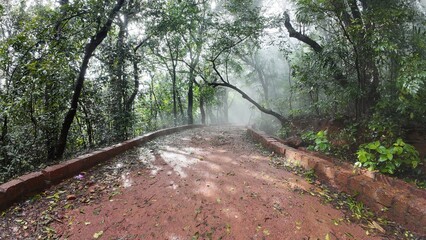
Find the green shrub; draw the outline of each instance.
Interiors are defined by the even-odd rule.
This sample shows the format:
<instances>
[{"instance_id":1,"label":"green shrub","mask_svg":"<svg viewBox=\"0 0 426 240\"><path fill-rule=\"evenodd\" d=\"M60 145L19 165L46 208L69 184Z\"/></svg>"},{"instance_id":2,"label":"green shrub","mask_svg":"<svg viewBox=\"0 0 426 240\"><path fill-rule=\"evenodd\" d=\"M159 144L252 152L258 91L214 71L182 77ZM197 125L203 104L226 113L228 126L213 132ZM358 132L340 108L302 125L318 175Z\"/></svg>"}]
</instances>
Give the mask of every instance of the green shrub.
<instances>
[{"instance_id":1,"label":"green shrub","mask_svg":"<svg viewBox=\"0 0 426 240\"><path fill-rule=\"evenodd\" d=\"M276 135L282 139L287 139L285 138L289 137L291 131L290 127L286 126L285 127L281 127L277 132Z\"/></svg>"},{"instance_id":2,"label":"green shrub","mask_svg":"<svg viewBox=\"0 0 426 240\"><path fill-rule=\"evenodd\" d=\"M307 142L309 143L309 145L307 149L313 151L317 151L325 153L330 153L331 149L331 144L327 138L327 131L321 130L315 134L314 132L310 131L307 132L302 135L302 139Z\"/></svg>"},{"instance_id":3,"label":"green shrub","mask_svg":"<svg viewBox=\"0 0 426 240\"><path fill-rule=\"evenodd\" d=\"M405 143L402 139L398 138L395 143L388 147L382 145L380 141L376 141L361 145L356 153L358 160L355 164L355 166L360 167L366 167L372 171L377 170L383 173L393 174L398 171L401 172L408 168L416 168L420 161L418 152L416 150L412 145Z\"/></svg>"}]
</instances>

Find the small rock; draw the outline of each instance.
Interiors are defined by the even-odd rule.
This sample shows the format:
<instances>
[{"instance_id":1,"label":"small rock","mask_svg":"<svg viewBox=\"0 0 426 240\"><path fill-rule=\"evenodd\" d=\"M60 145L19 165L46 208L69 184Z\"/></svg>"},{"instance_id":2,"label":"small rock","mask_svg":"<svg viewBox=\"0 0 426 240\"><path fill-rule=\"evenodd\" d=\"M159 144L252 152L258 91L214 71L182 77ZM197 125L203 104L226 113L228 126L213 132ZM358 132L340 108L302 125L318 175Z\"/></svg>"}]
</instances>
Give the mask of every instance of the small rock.
<instances>
[{"instance_id":1,"label":"small rock","mask_svg":"<svg viewBox=\"0 0 426 240\"><path fill-rule=\"evenodd\" d=\"M73 200L77 199L76 198L76 196L72 194L68 195L67 195L66 199L70 201Z\"/></svg>"}]
</instances>

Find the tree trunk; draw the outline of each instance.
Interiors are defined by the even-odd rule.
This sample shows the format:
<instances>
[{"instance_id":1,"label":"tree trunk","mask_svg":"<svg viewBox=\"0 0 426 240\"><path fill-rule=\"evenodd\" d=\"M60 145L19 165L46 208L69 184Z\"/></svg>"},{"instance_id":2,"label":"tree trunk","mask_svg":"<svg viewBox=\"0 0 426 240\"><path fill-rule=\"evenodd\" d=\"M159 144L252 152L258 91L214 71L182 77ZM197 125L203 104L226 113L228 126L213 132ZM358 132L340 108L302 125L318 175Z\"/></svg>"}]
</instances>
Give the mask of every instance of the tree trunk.
<instances>
[{"instance_id":1,"label":"tree trunk","mask_svg":"<svg viewBox=\"0 0 426 240\"><path fill-rule=\"evenodd\" d=\"M156 120L157 118L157 114L159 115L160 119L163 119L161 112L161 106L157 103L159 102L156 96L154 89L154 76L151 75L150 88L151 93L155 104L154 103L155 107L154 115ZM151 99L150 101L152 101Z\"/></svg>"},{"instance_id":2,"label":"tree trunk","mask_svg":"<svg viewBox=\"0 0 426 240\"><path fill-rule=\"evenodd\" d=\"M194 120L193 119L193 102L194 97L193 90L193 86L196 80L195 81L196 76L195 71L196 66L198 65L201 52L201 45L197 46L197 51L195 56L195 58L191 52L190 51L191 61L191 62L189 66L189 73L188 92L188 106L187 110L188 124L193 124Z\"/></svg>"},{"instance_id":3,"label":"tree trunk","mask_svg":"<svg viewBox=\"0 0 426 240\"><path fill-rule=\"evenodd\" d=\"M58 136L58 131L57 124L58 120L56 114L52 114L54 115L49 115L49 116L45 121L44 128L45 136L45 140L47 155L48 160L53 160L55 157L55 142ZM45 102L44 103L45 111L50 113L53 109L52 108L51 98L50 96L54 90L53 89L52 83L47 82L45 87L44 98Z\"/></svg>"},{"instance_id":4,"label":"tree trunk","mask_svg":"<svg viewBox=\"0 0 426 240\"><path fill-rule=\"evenodd\" d=\"M289 110L291 111L293 110L292 106L293 94L291 78L292 71L290 62L288 60L288 80L290 93L289 100Z\"/></svg>"},{"instance_id":5,"label":"tree trunk","mask_svg":"<svg viewBox=\"0 0 426 240\"><path fill-rule=\"evenodd\" d=\"M269 107L269 99L270 101L269 92L269 84L266 79L265 76L264 71L258 66L256 66L256 69L255 69L257 73L261 83L264 95L265 105L268 109Z\"/></svg>"},{"instance_id":6,"label":"tree trunk","mask_svg":"<svg viewBox=\"0 0 426 240\"><path fill-rule=\"evenodd\" d=\"M87 131L89 147L92 148L94 147L93 136L93 129L92 124L90 120L89 113L85 105L83 104L81 104L85 118L86 131Z\"/></svg>"},{"instance_id":7,"label":"tree trunk","mask_svg":"<svg viewBox=\"0 0 426 240\"><path fill-rule=\"evenodd\" d=\"M170 58L172 65L171 69L167 66L170 76L171 74L172 80L172 87L173 107L173 120L174 126L177 126L177 99L177 79L176 72L177 64L177 60L179 48L177 47L173 49L170 42L166 36L166 40L168 48ZM177 51L176 52L176 56L174 55L173 50Z\"/></svg>"},{"instance_id":8,"label":"tree trunk","mask_svg":"<svg viewBox=\"0 0 426 240\"><path fill-rule=\"evenodd\" d=\"M223 106L223 123L228 124L229 122L229 116L228 112L229 108L228 101L228 91L225 87L224 91Z\"/></svg>"},{"instance_id":9,"label":"tree trunk","mask_svg":"<svg viewBox=\"0 0 426 240\"><path fill-rule=\"evenodd\" d=\"M4 162L0 162L3 166L6 166L8 163L9 165L9 159L6 147L8 144L7 136L8 134L8 119L6 115L5 115L3 119L2 129L0 139L0 153L2 157L3 161Z\"/></svg>"},{"instance_id":10,"label":"tree trunk","mask_svg":"<svg viewBox=\"0 0 426 240\"><path fill-rule=\"evenodd\" d=\"M379 83L379 73L374 58L374 51L369 43L372 39L371 32L374 32L374 26L367 19L369 18L363 18L358 4L356 0L349 1L350 11L350 15L345 7L336 8L335 10L337 15L344 16L339 22L344 35L352 46L355 56L355 66L357 71L358 87L358 92L356 100L356 118L358 119L369 113L370 109L376 104L379 98L377 90ZM365 1L361 1L363 12L368 12L368 6ZM347 30L349 28L353 28L360 29L353 33Z\"/></svg>"},{"instance_id":11,"label":"tree trunk","mask_svg":"<svg viewBox=\"0 0 426 240\"><path fill-rule=\"evenodd\" d=\"M193 122L193 81L192 77L193 73L192 74L190 69L190 77L188 85L188 103L187 112L188 124L193 124L194 120Z\"/></svg>"},{"instance_id":12,"label":"tree trunk","mask_svg":"<svg viewBox=\"0 0 426 240\"><path fill-rule=\"evenodd\" d=\"M175 67L173 67L172 87L173 97L173 118L174 126L177 126L177 100L176 83L176 74Z\"/></svg>"},{"instance_id":13,"label":"tree trunk","mask_svg":"<svg viewBox=\"0 0 426 240\"><path fill-rule=\"evenodd\" d=\"M147 37L138 44L133 50L133 55L134 53L133 60L133 67L134 87L132 92L129 98L126 103L126 109L127 111L131 111L136 97L138 92L140 83L139 82L139 71L137 53L138 49L142 47L150 38L151 37Z\"/></svg>"},{"instance_id":14,"label":"tree trunk","mask_svg":"<svg viewBox=\"0 0 426 240\"><path fill-rule=\"evenodd\" d=\"M65 151L68 136L70 128L77 111L79 98L84 85L85 75L88 67L89 61L92 57L93 53L106 37L110 29L114 19L126 0L117 0L116 4L109 14L106 22L100 30L91 38L89 43L85 45L85 50L83 59L77 79L69 110L66 115L63 122L55 153L55 159L61 159Z\"/></svg>"},{"instance_id":15,"label":"tree trunk","mask_svg":"<svg viewBox=\"0 0 426 240\"><path fill-rule=\"evenodd\" d=\"M182 101L178 91L177 90L176 95L178 102L178 104L179 108L181 119L182 117L181 122L185 122L185 118L184 120L185 117L183 107Z\"/></svg>"},{"instance_id":16,"label":"tree trunk","mask_svg":"<svg viewBox=\"0 0 426 240\"><path fill-rule=\"evenodd\" d=\"M200 97L200 104L199 102L200 106L201 118L201 122L204 126L206 123L206 114L204 106L204 99L202 95Z\"/></svg>"},{"instance_id":17,"label":"tree trunk","mask_svg":"<svg viewBox=\"0 0 426 240\"><path fill-rule=\"evenodd\" d=\"M114 65L112 70L113 76L111 80L112 101L111 108L112 106L111 113L113 120L113 136L114 140L121 141L127 139L129 134L127 130L130 126L130 113L127 107L127 78L124 70L126 58L124 48L125 48L124 44L128 22L127 14L123 11L122 17L119 18L117 22L119 27L116 44L116 50L114 62L117 62Z\"/></svg>"},{"instance_id":18,"label":"tree trunk","mask_svg":"<svg viewBox=\"0 0 426 240\"><path fill-rule=\"evenodd\" d=\"M139 70L137 62L135 58L133 61L134 75L134 87L131 95L126 103L126 110L131 112L133 104L138 92L139 88Z\"/></svg>"}]
</instances>

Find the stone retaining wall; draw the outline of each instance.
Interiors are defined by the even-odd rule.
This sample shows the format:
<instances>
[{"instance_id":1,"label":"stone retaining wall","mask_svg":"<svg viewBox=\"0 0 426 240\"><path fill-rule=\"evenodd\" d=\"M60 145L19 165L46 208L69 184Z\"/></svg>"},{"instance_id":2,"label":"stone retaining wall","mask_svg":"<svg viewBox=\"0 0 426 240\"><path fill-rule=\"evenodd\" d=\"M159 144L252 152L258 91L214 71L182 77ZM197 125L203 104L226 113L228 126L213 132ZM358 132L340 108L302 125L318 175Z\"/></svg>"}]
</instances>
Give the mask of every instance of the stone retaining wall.
<instances>
[{"instance_id":1,"label":"stone retaining wall","mask_svg":"<svg viewBox=\"0 0 426 240\"><path fill-rule=\"evenodd\" d=\"M308 170L313 169L320 180L326 183L337 190L345 192L351 195L356 195L358 200L362 202L377 214L400 224L409 230L422 235L426 235L426 191L417 188L401 180L364 170L355 170L352 165L344 163L336 164L330 159L315 153L291 148L262 132L251 129L248 129L248 133L265 147L273 151L282 155L289 160L292 161Z\"/></svg>"},{"instance_id":2,"label":"stone retaining wall","mask_svg":"<svg viewBox=\"0 0 426 240\"><path fill-rule=\"evenodd\" d=\"M158 137L174 133L180 131L193 128L201 127L204 125L186 125L179 127L164 129L149 133L124 142L89 153L46 168L40 171L27 174L0 185L0 210L4 210L14 202L26 196L44 189L67 178L77 175L82 171L90 168L98 164L98 163L106 161L134 147L152 140Z\"/></svg>"}]
</instances>

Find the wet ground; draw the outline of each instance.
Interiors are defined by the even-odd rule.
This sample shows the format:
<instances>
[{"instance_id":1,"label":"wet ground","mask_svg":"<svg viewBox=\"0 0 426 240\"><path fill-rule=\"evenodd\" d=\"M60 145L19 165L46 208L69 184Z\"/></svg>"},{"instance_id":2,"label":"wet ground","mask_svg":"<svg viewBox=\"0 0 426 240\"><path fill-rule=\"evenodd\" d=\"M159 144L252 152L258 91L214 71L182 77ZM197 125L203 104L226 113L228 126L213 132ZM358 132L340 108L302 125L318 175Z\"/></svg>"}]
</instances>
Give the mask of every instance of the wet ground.
<instances>
[{"instance_id":1,"label":"wet ground","mask_svg":"<svg viewBox=\"0 0 426 240\"><path fill-rule=\"evenodd\" d=\"M382 228L376 221L358 221L348 216L348 211L337 208L318 196L330 194L310 183L306 179L291 172L275 167L282 159L274 157L263 151L246 136L244 129L235 127L208 127L191 130L160 138L114 159L108 163L83 173L21 203L4 212L0 224L0 239L139 239L342 239L376 239L401 238Z\"/></svg>"}]
</instances>

